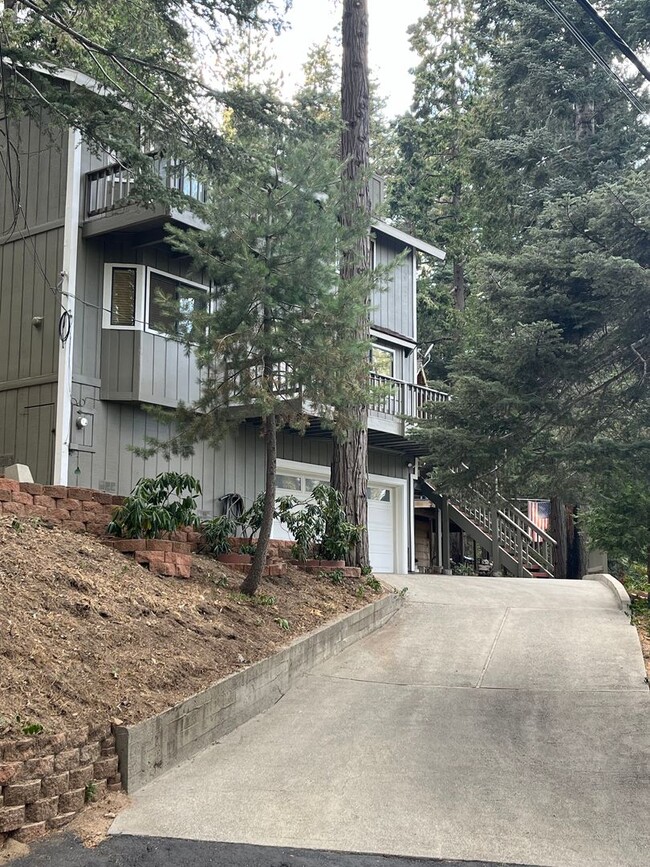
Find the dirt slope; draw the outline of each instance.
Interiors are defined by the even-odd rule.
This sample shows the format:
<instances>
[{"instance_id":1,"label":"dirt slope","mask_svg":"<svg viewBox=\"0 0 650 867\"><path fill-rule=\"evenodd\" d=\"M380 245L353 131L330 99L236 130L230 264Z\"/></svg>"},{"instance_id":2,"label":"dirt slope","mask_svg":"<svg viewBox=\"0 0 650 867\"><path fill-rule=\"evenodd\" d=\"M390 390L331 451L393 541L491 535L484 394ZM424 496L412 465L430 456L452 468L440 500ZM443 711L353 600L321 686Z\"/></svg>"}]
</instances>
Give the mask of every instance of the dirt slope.
<instances>
[{"instance_id":1,"label":"dirt slope","mask_svg":"<svg viewBox=\"0 0 650 867\"><path fill-rule=\"evenodd\" d=\"M236 592L242 576L206 557L196 557L191 581L158 577L106 547L93 538L42 525L38 520L0 518L0 738L19 732L26 724L41 723L47 731L64 730L103 716L134 723L170 706L228 674L268 655L297 636L378 596L358 580L346 579L341 585L291 569L287 577L266 579L254 603Z\"/></svg>"}]
</instances>

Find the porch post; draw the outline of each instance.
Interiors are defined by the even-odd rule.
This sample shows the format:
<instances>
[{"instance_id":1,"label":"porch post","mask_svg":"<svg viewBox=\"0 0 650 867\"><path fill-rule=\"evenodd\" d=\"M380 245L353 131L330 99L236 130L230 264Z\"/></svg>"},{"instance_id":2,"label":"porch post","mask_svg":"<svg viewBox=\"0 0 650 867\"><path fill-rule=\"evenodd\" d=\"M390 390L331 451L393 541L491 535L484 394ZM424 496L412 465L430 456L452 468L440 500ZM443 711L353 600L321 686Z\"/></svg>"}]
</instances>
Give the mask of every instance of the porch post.
<instances>
[{"instance_id":1,"label":"porch post","mask_svg":"<svg viewBox=\"0 0 650 867\"><path fill-rule=\"evenodd\" d=\"M442 497L440 512L440 520L442 535L442 574L451 575L450 540L449 513L448 498L445 496Z\"/></svg>"},{"instance_id":2,"label":"porch post","mask_svg":"<svg viewBox=\"0 0 650 867\"><path fill-rule=\"evenodd\" d=\"M501 570L499 544L499 537L498 510L496 506L493 506L491 510L492 536L492 549L493 575L497 576L501 574Z\"/></svg>"}]
</instances>

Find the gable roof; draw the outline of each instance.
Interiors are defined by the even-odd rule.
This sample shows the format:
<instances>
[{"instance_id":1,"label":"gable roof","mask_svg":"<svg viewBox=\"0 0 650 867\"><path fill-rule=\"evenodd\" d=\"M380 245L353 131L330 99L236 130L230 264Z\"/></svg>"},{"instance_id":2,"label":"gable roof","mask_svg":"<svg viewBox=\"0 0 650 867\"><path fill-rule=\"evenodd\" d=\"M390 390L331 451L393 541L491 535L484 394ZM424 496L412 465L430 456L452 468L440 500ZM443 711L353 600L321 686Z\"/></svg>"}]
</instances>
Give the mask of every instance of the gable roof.
<instances>
[{"instance_id":1,"label":"gable roof","mask_svg":"<svg viewBox=\"0 0 650 867\"><path fill-rule=\"evenodd\" d=\"M381 220L376 219L371 222L374 229L422 252L431 255L440 260L445 260L446 254L444 251L401 230Z\"/></svg>"}]
</instances>

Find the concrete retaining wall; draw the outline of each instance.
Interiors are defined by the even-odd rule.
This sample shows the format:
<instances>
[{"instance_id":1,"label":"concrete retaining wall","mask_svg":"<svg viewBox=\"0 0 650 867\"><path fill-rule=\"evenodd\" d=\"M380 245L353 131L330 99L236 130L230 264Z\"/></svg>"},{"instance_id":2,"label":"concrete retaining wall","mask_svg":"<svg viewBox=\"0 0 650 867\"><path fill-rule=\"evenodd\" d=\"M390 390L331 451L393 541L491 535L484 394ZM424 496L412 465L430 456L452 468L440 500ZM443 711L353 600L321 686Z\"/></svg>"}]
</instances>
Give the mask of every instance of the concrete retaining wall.
<instances>
[{"instance_id":1,"label":"concrete retaining wall","mask_svg":"<svg viewBox=\"0 0 650 867\"><path fill-rule=\"evenodd\" d=\"M225 678L216 684L157 716L133 726L119 726L114 728L123 784L127 791L132 793L179 763L190 758L254 716L264 711L281 698L300 676L386 623L401 606L403 600L399 595L391 594L303 637L273 656Z\"/></svg>"}]
</instances>

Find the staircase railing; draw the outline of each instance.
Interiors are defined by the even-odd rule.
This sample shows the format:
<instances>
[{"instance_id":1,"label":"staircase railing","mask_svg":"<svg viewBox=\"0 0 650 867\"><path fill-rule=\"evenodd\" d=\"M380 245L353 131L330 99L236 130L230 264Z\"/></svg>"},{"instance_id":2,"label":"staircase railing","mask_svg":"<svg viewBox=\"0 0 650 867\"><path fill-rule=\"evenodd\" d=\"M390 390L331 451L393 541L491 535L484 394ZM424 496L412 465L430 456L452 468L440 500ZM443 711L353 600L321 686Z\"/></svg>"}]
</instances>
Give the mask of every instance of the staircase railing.
<instances>
[{"instance_id":1,"label":"staircase railing","mask_svg":"<svg viewBox=\"0 0 650 867\"><path fill-rule=\"evenodd\" d=\"M540 571L552 577L554 568L553 557L556 542L552 537L501 495L497 495L495 504L476 490L472 490L466 494L458 495L450 499L475 525L481 529L492 539L497 538L499 546L518 561L520 574L526 571ZM497 524L495 535L494 520Z\"/></svg>"}]
</instances>

